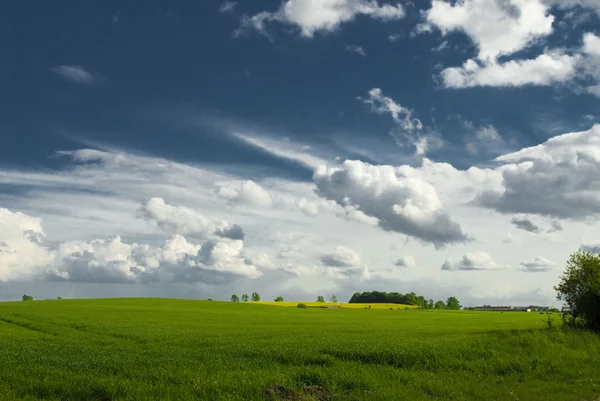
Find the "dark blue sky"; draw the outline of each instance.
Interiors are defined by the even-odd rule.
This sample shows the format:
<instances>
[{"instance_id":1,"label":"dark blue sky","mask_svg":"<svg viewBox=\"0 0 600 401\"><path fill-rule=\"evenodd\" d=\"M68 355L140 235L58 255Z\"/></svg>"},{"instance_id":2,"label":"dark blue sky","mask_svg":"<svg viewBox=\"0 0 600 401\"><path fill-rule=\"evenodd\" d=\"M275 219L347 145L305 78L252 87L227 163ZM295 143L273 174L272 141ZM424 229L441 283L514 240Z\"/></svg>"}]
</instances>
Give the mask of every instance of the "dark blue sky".
<instances>
[{"instance_id":1,"label":"dark blue sky","mask_svg":"<svg viewBox=\"0 0 600 401\"><path fill-rule=\"evenodd\" d=\"M311 176L307 169L251 147L230 136L224 126L253 127L254 132L276 138L285 137L344 153L334 144L353 143L366 150L372 147L384 162L403 162L408 149L397 147L388 133L394 125L390 117L371 113L357 98L378 87L442 137L447 145L429 153L428 157L464 168L489 161L495 152L467 154L463 141L470 134L462 122L471 121L474 127L492 124L507 141L511 150L536 144L556 134L590 127L585 115L596 115L600 101L592 95L577 93L563 86L500 88L443 89L436 77L442 66L458 66L478 52L476 46L460 31L442 37L440 32L410 36L427 1L406 8L407 18L385 22L360 15L331 32L317 32L313 38L302 37L295 26L274 23L268 26L272 41L255 31L233 37L242 16L279 8L280 1L242 1L229 13L219 12L220 1L117 1L98 2L64 1L59 2L23 1L8 3L0 16L2 30L0 74L2 89L0 93L0 164L33 168L60 165L60 159L50 157L57 150L110 146L188 162L262 166L303 179ZM574 31L557 24L554 34L517 55L529 57L545 47L574 45L584 32L597 25L597 17L589 17ZM59 66L79 66L95 78L92 84L72 83L52 71ZM366 58L345 49L349 44L365 48ZM449 45L441 51L431 51L447 39ZM394 42L387 40L393 33L401 36ZM341 157L353 157L347 152Z\"/></svg>"}]
</instances>

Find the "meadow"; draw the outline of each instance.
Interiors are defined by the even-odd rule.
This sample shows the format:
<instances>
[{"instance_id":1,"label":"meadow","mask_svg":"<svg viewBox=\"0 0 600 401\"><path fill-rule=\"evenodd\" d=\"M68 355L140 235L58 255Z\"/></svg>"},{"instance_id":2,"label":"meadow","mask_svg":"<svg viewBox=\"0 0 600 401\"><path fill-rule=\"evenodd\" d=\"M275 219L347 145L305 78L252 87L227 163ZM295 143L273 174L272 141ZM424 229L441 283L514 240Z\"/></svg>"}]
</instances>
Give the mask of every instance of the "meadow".
<instances>
[{"instance_id":1,"label":"meadow","mask_svg":"<svg viewBox=\"0 0 600 401\"><path fill-rule=\"evenodd\" d=\"M226 302L153 299L95 299L0 303L0 400L263 400L267 399L302 400L598 400L600 393L600 337L586 331L548 327L546 314L423 310L289 308Z\"/></svg>"}]
</instances>

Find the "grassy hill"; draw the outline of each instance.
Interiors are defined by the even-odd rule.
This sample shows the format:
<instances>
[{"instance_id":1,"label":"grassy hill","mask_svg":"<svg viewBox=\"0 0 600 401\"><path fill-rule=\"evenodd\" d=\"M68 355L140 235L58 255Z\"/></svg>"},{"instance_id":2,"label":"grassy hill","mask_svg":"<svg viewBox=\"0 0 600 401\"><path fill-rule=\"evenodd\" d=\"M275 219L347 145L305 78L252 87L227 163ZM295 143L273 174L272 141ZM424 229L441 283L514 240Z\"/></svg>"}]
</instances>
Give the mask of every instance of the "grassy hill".
<instances>
[{"instance_id":1,"label":"grassy hill","mask_svg":"<svg viewBox=\"0 0 600 401\"><path fill-rule=\"evenodd\" d=\"M276 308L267 306L220 302L154 299L98 299L0 303L0 400L251 400L275 399L292 400L560 400L596 400L600 392L600 337L583 331L547 330L546 315L535 313L502 313L369 309Z\"/></svg>"}]
</instances>

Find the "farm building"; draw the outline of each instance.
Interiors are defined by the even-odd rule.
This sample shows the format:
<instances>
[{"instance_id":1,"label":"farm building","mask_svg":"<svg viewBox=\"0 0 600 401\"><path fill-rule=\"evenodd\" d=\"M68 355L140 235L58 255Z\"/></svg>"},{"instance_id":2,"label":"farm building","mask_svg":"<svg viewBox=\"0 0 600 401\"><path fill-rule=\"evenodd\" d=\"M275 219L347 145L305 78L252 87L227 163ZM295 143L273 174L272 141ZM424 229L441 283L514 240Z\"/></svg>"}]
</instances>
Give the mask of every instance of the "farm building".
<instances>
[{"instance_id":1,"label":"farm building","mask_svg":"<svg viewBox=\"0 0 600 401\"><path fill-rule=\"evenodd\" d=\"M495 306L486 305L482 306L479 306L471 308L472 310L479 311L498 311L503 312L507 311L520 312L545 311L549 309L549 307L531 306Z\"/></svg>"}]
</instances>

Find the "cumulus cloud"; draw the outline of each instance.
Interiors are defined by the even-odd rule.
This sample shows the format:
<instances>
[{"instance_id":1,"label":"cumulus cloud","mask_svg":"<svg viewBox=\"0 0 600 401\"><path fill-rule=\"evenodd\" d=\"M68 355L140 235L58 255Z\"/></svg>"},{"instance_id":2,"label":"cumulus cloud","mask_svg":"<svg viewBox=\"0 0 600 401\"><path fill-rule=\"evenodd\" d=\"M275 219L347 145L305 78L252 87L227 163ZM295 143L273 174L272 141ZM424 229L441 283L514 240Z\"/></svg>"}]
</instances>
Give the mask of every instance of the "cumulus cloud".
<instances>
[{"instance_id":1,"label":"cumulus cloud","mask_svg":"<svg viewBox=\"0 0 600 401\"><path fill-rule=\"evenodd\" d=\"M265 269L273 269L275 268L275 264L271 261L271 259L267 253L262 252L247 258L246 261L247 264L254 265L260 268Z\"/></svg>"},{"instance_id":2,"label":"cumulus cloud","mask_svg":"<svg viewBox=\"0 0 600 401\"><path fill-rule=\"evenodd\" d=\"M201 237L206 237L214 232L216 228L215 224L206 219L205 217L193 210L185 207L177 207L167 204L164 199L156 197L150 200L138 210L138 217L155 222L161 228L174 234L193 235Z\"/></svg>"},{"instance_id":3,"label":"cumulus cloud","mask_svg":"<svg viewBox=\"0 0 600 401\"><path fill-rule=\"evenodd\" d=\"M528 262L521 262L519 266L519 270L526 272L546 272L552 270L555 264L552 262L540 256L539 256Z\"/></svg>"},{"instance_id":4,"label":"cumulus cloud","mask_svg":"<svg viewBox=\"0 0 600 401\"><path fill-rule=\"evenodd\" d=\"M219 196L228 200L247 205L263 207L272 205L273 201L269 192L263 188L258 184L251 180L243 181L238 188L228 185L219 187L217 192Z\"/></svg>"},{"instance_id":5,"label":"cumulus cloud","mask_svg":"<svg viewBox=\"0 0 600 401\"><path fill-rule=\"evenodd\" d=\"M0 281L9 281L31 279L44 279L77 282L110 283L141 283L157 281L174 281L201 282L215 284L231 281L240 278L257 278L262 275L252 263L247 263L242 255L243 241L239 240L219 239L211 240L199 245L188 242L186 238L180 235L175 235L160 245L131 243L126 243L118 236L107 240L101 239L86 241L67 241L51 248L46 242L40 219L5 209L0 209Z\"/></svg>"},{"instance_id":6,"label":"cumulus cloud","mask_svg":"<svg viewBox=\"0 0 600 401\"><path fill-rule=\"evenodd\" d=\"M40 219L29 216L19 212L13 212L7 209L0 208L0 282L33 277L38 268L46 265L52 261L54 257L53 253L44 246L45 236Z\"/></svg>"},{"instance_id":7,"label":"cumulus cloud","mask_svg":"<svg viewBox=\"0 0 600 401\"><path fill-rule=\"evenodd\" d=\"M445 210L434 186L416 176L410 168L395 168L391 166L376 166L358 161L345 161L341 167L328 168L322 165L313 175L317 194L323 198L334 201L340 205L356 207L368 216L377 218L382 229L405 234L425 242L432 243L437 248L454 243L463 243L469 240L468 236L462 232L460 225L452 220Z\"/></svg>"},{"instance_id":8,"label":"cumulus cloud","mask_svg":"<svg viewBox=\"0 0 600 401\"><path fill-rule=\"evenodd\" d=\"M542 0L461 0L454 2L443 0L433 0L430 9L425 12L425 18L427 23L441 30L443 34L453 31L461 31L468 35L478 48L478 59L488 62L494 61L500 56L513 54L527 47L534 42L551 34L554 17L548 13L548 8Z\"/></svg>"},{"instance_id":9,"label":"cumulus cloud","mask_svg":"<svg viewBox=\"0 0 600 401\"><path fill-rule=\"evenodd\" d=\"M482 252L474 252L472 253L468 253L456 262L454 262L450 259L446 260L442 266L442 270L451 271L486 271L499 269L503 267L493 261L489 254Z\"/></svg>"},{"instance_id":10,"label":"cumulus cloud","mask_svg":"<svg viewBox=\"0 0 600 401\"><path fill-rule=\"evenodd\" d=\"M298 208L304 213L309 216L315 216L323 212L330 212L335 214L335 215L348 221L353 221L373 226L377 225L379 221L377 218L367 215L356 207L351 205L338 205L335 201L322 199L312 200L308 200L305 198L301 198L297 203Z\"/></svg>"},{"instance_id":11,"label":"cumulus cloud","mask_svg":"<svg viewBox=\"0 0 600 401\"><path fill-rule=\"evenodd\" d=\"M416 264L414 258L410 256L406 257L403 257L399 259L395 262L395 266L399 267L410 268L414 268Z\"/></svg>"},{"instance_id":12,"label":"cumulus cloud","mask_svg":"<svg viewBox=\"0 0 600 401\"><path fill-rule=\"evenodd\" d=\"M438 148L442 146L441 140L435 135L424 131L424 127L421 121L417 118L413 117L413 111L395 102L391 97L385 96L380 88L369 89L367 97L358 97L364 104L369 106L372 111L378 114L390 114L397 128L389 133L395 138L398 145L403 146L405 142L415 147L415 155L422 156L429 150Z\"/></svg>"},{"instance_id":13,"label":"cumulus cloud","mask_svg":"<svg viewBox=\"0 0 600 401\"><path fill-rule=\"evenodd\" d=\"M572 80L577 72L577 66L580 59L579 55L570 55L555 51L539 55L535 59L521 60L513 60L502 63L491 62L483 63L470 59L465 62L462 67L452 67L444 69L441 74L444 86L448 88L464 88L480 86L489 87L519 87L528 85L545 86L556 83L563 83Z\"/></svg>"},{"instance_id":14,"label":"cumulus cloud","mask_svg":"<svg viewBox=\"0 0 600 401\"><path fill-rule=\"evenodd\" d=\"M248 29L253 29L266 34L266 23L277 22L295 26L300 29L301 35L308 38L312 38L316 32L332 32L342 24L354 20L357 15L364 15L378 20L387 21L400 19L405 16L404 10L400 4L393 5L389 4L379 4L377 0L288 0L283 2L278 10L274 12L264 11L252 16L244 16L241 28L237 31L238 35Z\"/></svg>"},{"instance_id":15,"label":"cumulus cloud","mask_svg":"<svg viewBox=\"0 0 600 401\"><path fill-rule=\"evenodd\" d=\"M55 73L64 79L73 82L73 83L89 85L93 84L96 80L93 74L87 71L81 66L76 66L63 65L55 67L50 70Z\"/></svg>"},{"instance_id":16,"label":"cumulus cloud","mask_svg":"<svg viewBox=\"0 0 600 401\"><path fill-rule=\"evenodd\" d=\"M550 139L542 144L498 157L496 161L506 163L495 170L502 175L502 185L496 189L483 191L475 199L475 204L504 213L529 213L563 219L583 219L596 216L600 213L600 131L600 125L596 125L587 131L564 134Z\"/></svg>"},{"instance_id":17,"label":"cumulus cloud","mask_svg":"<svg viewBox=\"0 0 600 401\"><path fill-rule=\"evenodd\" d=\"M471 38L478 50L476 59L468 59L462 66L446 68L439 74L445 88L499 87L546 86L574 81L572 88L578 91L584 90L592 94L600 96L600 39L594 33L586 33L583 38L583 47L567 52L563 49L546 49L534 58L499 61L500 56L509 56L538 43L553 33L554 17L548 13L551 2L566 7L577 5L600 8L594 5L597 0L567 0L562 2L543 0L461 0L453 3L447 0L434 0L430 9L425 12L425 26L438 28L444 34L453 31L463 32Z\"/></svg>"},{"instance_id":18,"label":"cumulus cloud","mask_svg":"<svg viewBox=\"0 0 600 401\"><path fill-rule=\"evenodd\" d=\"M341 246L336 248L331 252L324 255L321 258L322 263L327 266L334 267L354 267L358 266L361 262L360 254L353 250Z\"/></svg>"},{"instance_id":19,"label":"cumulus cloud","mask_svg":"<svg viewBox=\"0 0 600 401\"><path fill-rule=\"evenodd\" d=\"M137 217L153 222L163 230L172 234L180 234L198 238L207 238L213 235L236 240L243 240L245 236L243 228L236 224L232 224L226 221L217 224L207 219L201 214L190 208L173 206L166 203L164 199L156 197L151 199L137 210Z\"/></svg>"},{"instance_id":20,"label":"cumulus cloud","mask_svg":"<svg viewBox=\"0 0 600 401\"><path fill-rule=\"evenodd\" d=\"M60 245L52 269L46 271L46 276L52 279L79 282L118 283L142 283L158 281L193 282L203 282L209 284L219 284L241 278L257 278L262 275L253 264L247 264L241 253L244 242L237 240L211 240L199 245L188 242L186 238L180 235L175 235L159 246L133 243L129 244L123 242L118 236L108 240L78 241L68 242Z\"/></svg>"}]
</instances>

